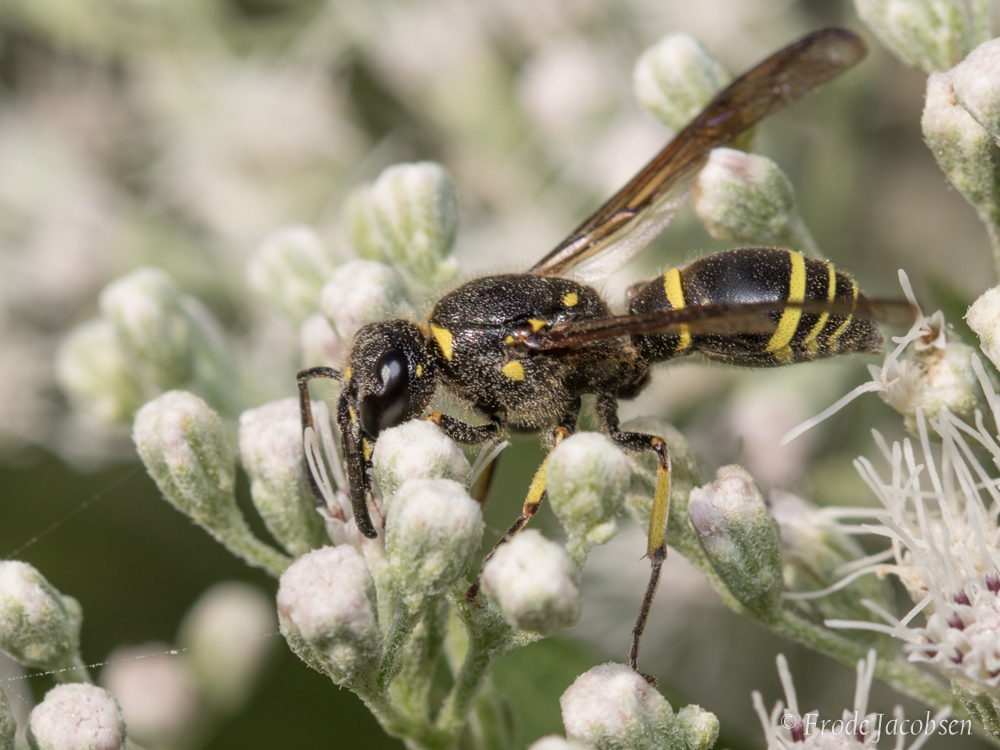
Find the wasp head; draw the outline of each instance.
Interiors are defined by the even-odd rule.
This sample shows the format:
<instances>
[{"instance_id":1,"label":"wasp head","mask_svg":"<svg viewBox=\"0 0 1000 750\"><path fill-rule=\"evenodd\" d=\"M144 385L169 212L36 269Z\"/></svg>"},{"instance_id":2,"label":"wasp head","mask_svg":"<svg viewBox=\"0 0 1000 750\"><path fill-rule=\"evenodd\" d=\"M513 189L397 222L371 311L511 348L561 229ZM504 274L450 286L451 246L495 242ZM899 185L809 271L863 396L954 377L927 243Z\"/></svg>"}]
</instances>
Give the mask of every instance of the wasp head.
<instances>
[{"instance_id":1,"label":"wasp head","mask_svg":"<svg viewBox=\"0 0 1000 750\"><path fill-rule=\"evenodd\" d=\"M350 357L349 386L354 393L361 430L372 440L384 430L420 415L432 397L435 389L434 365L429 353L426 338L416 324L402 319L366 325L357 333Z\"/></svg>"}]
</instances>

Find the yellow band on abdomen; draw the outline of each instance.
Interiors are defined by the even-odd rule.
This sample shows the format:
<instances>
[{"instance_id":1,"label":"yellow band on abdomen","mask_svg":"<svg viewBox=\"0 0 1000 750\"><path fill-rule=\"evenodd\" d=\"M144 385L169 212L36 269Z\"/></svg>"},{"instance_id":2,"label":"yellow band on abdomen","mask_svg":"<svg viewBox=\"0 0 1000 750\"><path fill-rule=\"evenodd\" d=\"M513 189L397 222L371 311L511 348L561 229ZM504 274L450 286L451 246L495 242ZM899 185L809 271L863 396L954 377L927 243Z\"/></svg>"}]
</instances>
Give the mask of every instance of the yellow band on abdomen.
<instances>
[{"instance_id":1,"label":"yellow band on abdomen","mask_svg":"<svg viewBox=\"0 0 1000 750\"><path fill-rule=\"evenodd\" d=\"M665 295L672 308L678 310L683 309L686 305L681 282L680 272L678 268L673 268L664 274L664 287ZM682 325L679 343L675 351L680 352L690 347L691 340L691 336L687 325Z\"/></svg>"},{"instance_id":2,"label":"yellow band on abdomen","mask_svg":"<svg viewBox=\"0 0 1000 750\"><path fill-rule=\"evenodd\" d=\"M808 352L810 357L815 357L818 349L818 343L817 338L829 319L830 313L822 313L817 322L813 327L803 342ZM835 299L836 289L836 272L832 263L827 263L829 275L827 300L831 302Z\"/></svg>"},{"instance_id":3,"label":"yellow band on abdomen","mask_svg":"<svg viewBox=\"0 0 1000 750\"><path fill-rule=\"evenodd\" d=\"M764 351L774 353L779 360L791 359L791 352L789 345L795 333L801 318L802 308L786 308L783 312L776 329ZM800 303L804 301L806 286L806 273L804 257L799 252L789 251L790 268L788 302Z\"/></svg>"}]
</instances>

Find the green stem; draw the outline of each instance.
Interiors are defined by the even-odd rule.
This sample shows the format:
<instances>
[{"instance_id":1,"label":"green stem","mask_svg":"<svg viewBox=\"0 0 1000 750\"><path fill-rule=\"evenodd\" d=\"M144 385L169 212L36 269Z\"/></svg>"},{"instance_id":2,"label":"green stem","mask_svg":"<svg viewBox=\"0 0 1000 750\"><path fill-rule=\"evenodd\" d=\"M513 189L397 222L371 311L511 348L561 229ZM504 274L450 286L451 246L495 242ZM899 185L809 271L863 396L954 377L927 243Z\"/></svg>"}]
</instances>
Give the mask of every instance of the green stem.
<instances>
[{"instance_id":1,"label":"green stem","mask_svg":"<svg viewBox=\"0 0 1000 750\"><path fill-rule=\"evenodd\" d=\"M376 680L376 684L379 691L387 690L389 685L401 668L403 650L412 632L417 619L404 603L398 602L389 630L384 637L383 646L383 655Z\"/></svg>"},{"instance_id":2,"label":"green stem","mask_svg":"<svg viewBox=\"0 0 1000 750\"><path fill-rule=\"evenodd\" d=\"M241 516L237 521L232 522L224 528L216 529L210 528L206 529L231 552L252 566L262 569L274 578L278 578L293 562L291 558L277 551L254 536Z\"/></svg>"},{"instance_id":3,"label":"green stem","mask_svg":"<svg viewBox=\"0 0 1000 750\"><path fill-rule=\"evenodd\" d=\"M90 675L87 666L78 654L73 656L70 664L63 668L53 671L53 677L56 682L63 683L79 683L94 684Z\"/></svg>"},{"instance_id":4,"label":"green stem","mask_svg":"<svg viewBox=\"0 0 1000 750\"><path fill-rule=\"evenodd\" d=\"M792 247L810 258L822 258L818 245L802 219L796 212L790 218L787 227L788 238Z\"/></svg>"}]
</instances>

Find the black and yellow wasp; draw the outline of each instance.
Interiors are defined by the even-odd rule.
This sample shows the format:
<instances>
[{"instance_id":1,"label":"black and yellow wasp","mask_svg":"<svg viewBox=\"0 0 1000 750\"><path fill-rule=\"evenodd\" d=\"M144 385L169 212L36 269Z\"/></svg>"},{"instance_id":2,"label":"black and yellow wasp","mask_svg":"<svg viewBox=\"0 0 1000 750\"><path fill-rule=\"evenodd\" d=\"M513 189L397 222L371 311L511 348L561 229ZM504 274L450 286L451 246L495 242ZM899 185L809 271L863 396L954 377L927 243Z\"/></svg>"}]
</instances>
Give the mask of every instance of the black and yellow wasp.
<instances>
[{"instance_id":1,"label":"black and yellow wasp","mask_svg":"<svg viewBox=\"0 0 1000 750\"><path fill-rule=\"evenodd\" d=\"M708 153L856 64L867 53L863 40L846 29L824 29L808 35L771 56L725 88L645 168L528 272L475 278L438 300L427 321L392 320L364 326L356 335L343 373L323 366L303 371L298 376L304 430L313 425L307 383L317 377L343 380L337 413L355 520L364 536L377 535L368 511L371 450L381 431L423 415L439 383L484 420L474 425L436 411L428 416L451 438L463 444L487 444L509 430L544 431L553 443L576 429L583 394L594 394L599 427L627 454L654 452L660 466L647 545L653 571L633 633L628 663L636 669L639 642L666 554L665 531L669 505L670 460L665 442L657 436L619 430L618 399L633 397L646 385L653 364L697 352L709 359L747 367L777 366L847 353L881 351L883 340L875 321L908 326L914 313L906 302L865 299L852 278L829 263L778 247L720 251L630 288L627 315L613 315L594 287L567 277L627 259L659 232L689 178L705 163ZM537 510L545 488L543 464L518 519L498 544L512 537ZM479 579L468 592L474 599Z\"/></svg>"}]
</instances>

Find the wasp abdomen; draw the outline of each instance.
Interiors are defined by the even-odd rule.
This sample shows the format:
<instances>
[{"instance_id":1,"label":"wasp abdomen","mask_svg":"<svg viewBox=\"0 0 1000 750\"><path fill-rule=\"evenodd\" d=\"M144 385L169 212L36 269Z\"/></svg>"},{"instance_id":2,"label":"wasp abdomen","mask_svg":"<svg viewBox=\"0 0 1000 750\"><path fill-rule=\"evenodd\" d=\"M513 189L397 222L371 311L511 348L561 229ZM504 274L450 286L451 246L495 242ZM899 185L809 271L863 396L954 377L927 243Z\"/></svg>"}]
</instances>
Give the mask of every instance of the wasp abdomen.
<instances>
[{"instance_id":1,"label":"wasp abdomen","mask_svg":"<svg viewBox=\"0 0 1000 750\"><path fill-rule=\"evenodd\" d=\"M797 252L776 248L754 248L722 251L697 260L682 268L673 268L658 278L632 288L630 313L645 313L691 306L731 303L804 302L862 299L855 282L828 262L805 257ZM884 341L875 323L865 318L804 311L793 306L771 315L777 326L771 333L671 334L644 334L633 337L635 344L655 362L698 351L708 358L726 363L753 367L776 366L853 352L879 352Z\"/></svg>"}]
</instances>

